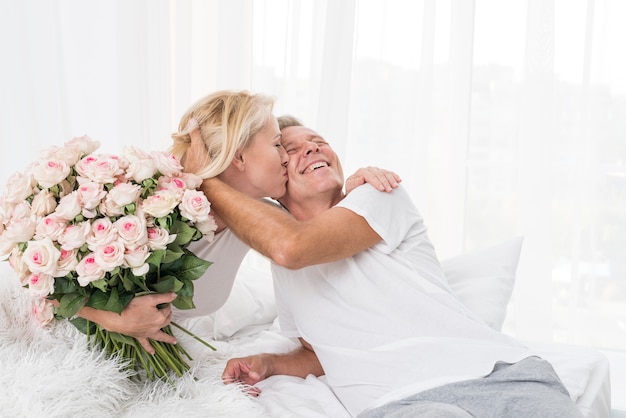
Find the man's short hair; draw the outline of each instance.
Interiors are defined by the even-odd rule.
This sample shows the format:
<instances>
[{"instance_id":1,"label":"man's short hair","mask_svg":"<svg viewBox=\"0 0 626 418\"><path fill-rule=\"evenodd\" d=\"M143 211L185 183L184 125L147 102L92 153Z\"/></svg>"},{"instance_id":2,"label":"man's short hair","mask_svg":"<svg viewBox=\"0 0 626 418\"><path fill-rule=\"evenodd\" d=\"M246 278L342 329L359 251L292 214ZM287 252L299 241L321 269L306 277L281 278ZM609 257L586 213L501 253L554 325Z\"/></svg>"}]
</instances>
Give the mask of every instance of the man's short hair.
<instances>
[{"instance_id":1,"label":"man's short hair","mask_svg":"<svg viewBox=\"0 0 626 418\"><path fill-rule=\"evenodd\" d=\"M291 115L283 115L278 117L277 118L277 119L280 131L281 130L288 127L295 126L304 126L302 122L298 119L295 117Z\"/></svg>"}]
</instances>

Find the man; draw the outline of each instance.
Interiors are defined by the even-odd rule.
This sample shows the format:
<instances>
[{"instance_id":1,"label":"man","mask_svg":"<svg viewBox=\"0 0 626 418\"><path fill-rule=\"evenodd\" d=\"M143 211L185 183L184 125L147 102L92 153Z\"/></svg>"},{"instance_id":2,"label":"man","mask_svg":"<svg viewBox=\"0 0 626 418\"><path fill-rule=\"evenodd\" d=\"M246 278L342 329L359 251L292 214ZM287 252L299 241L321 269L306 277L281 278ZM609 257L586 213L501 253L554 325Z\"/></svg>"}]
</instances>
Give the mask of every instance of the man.
<instances>
[{"instance_id":1,"label":"man","mask_svg":"<svg viewBox=\"0 0 626 418\"><path fill-rule=\"evenodd\" d=\"M550 365L532 354L526 347L487 326L454 297L445 279L421 216L401 186L391 193L380 193L367 184L357 188L346 197L342 191L343 173L337 156L322 136L290 119L279 118L283 145L289 156L287 194L278 200L290 213L248 199L214 178L206 180L202 186L217 213L242 240L275 262L272 268L281 330L285 335L300 338L303 347L285 355L265 354L229 360L223 374L225 382L241 382L252 385L272 375L283 374L305 377L309 374L324 375L335 394L353 416L437 416L468 417L541 416L580 417L580 413Z\"/></svg>"}]
</instances>

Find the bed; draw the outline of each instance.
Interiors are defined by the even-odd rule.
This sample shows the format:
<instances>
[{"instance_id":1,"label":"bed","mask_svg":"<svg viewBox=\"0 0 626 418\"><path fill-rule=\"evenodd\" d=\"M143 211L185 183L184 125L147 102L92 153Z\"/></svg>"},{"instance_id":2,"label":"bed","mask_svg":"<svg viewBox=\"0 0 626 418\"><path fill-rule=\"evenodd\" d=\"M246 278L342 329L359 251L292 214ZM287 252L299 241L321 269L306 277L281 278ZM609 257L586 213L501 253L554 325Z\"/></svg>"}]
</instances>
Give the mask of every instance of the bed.
<instances>
[{"instance_id":1,"label":"bed","mask_svg":"<svg viewBox=\"0 0 626 418\"><path fill-rule=\"evenodd\" d=\"M297 342L281 335L277 323L270 275L266 265L256 258L247 260L240 270L229 298L224 306L211 315L184 320L183 325L216 346L217 351L213 352L182 333L175 334L192 357L190 374L177 380L175 386L161 382L128 380L116 361L88 348L85 337L65 321L41 329L30 317L29 309L30 303L11 269L4 262L0 267L0 370L0 383L4 393L0 400L0 416L20 417L41 416L121 417L166 416L204 417L350 417L321 377L298 378L286 376L274 376L260 383L261 395L255 398L244 394L240 387L222 384L220 374L228 358L261 352L286 352L297 346ZM501 328L506 313L506 307L512 291L521 245L521 238L516 238L492 247L446 260L442 264L453 291L490 326ZM590 348L541 343L526 342L536 353L551 362L585 417L601 418L610 417L610 384L608 360L598 351Z\"/></svg>"}]
</instances>

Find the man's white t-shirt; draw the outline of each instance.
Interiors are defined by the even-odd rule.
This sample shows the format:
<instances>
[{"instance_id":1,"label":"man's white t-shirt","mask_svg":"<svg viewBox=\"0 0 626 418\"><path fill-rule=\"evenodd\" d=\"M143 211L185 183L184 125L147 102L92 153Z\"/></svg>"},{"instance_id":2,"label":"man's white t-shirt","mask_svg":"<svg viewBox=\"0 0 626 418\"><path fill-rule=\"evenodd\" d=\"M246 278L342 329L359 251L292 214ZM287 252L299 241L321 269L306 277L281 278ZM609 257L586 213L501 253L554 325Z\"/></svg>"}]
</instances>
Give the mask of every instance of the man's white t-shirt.
<instances>
[{"instance_id":1,"label":"man's white t-shirt","mask_svg":"<svg viewBox=\"0 0 626 418\"><path fill-rule=\"evenodd\" d=\"M328 383L350 413L354 416L366 409L447 383L484 376L490 373L497 361L516 362L532 354L527 348L485 324L454 297L447 283L421 216L404 189L400 187L391 193L382 193L367 184L355 189L337 205L348 209L365 218L369 224L383 239L378 244L354 256L339 261L292 270L272 265L280 326L286 336L302 337L312 345L324 369Z\"/></svg>"},{"instance_id":2,"label":"man's white t-shirt","mask_svg":"<svg viewBox=\"0 0 626 418\"><path fill-rule=\"evenodd\" d=\"M198 257L213 263L206 271L204 275L193 281L194 287L194 300L195 309L184 310L174 309L174 318L181 319L208 315L218 310L226 301L231 292L237 272L250 247L241 241L231 230L227 228L216 235L210 243L203 239L191 243L188 248Z\"/></svg>"}]
</instances>

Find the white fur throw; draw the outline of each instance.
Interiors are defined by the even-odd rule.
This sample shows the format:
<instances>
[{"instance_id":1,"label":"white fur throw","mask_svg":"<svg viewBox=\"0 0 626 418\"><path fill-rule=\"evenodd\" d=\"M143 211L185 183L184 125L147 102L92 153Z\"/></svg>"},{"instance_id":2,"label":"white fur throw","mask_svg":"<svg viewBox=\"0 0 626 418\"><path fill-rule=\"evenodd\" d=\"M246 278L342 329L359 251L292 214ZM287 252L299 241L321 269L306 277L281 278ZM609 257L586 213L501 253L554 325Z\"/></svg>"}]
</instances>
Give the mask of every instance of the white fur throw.
<instances>
[{"instance_id":1,"label":"white fur throw","mask_svg":"<svg viewBox=\"0 0 626 418\"><path fill-rule=\"evenodd\" d=\"M216 344L219 350L215 353L179 332L175 336L195 360L191 363L191 374L175 381L175 388L166 382L136 381L128 379L115 359L108 359L87 347L86 337L64 320L42 329L30 316L30 304L26 291L22 289L12 272L7 272L6 264L0 270L0 384L3 393L0 397L0 417L158 417L268 417L261 405L242 393L238 386L222 384L220 378L226 359L233 355L227 345Z\"/></svg>"}]
</instances>

